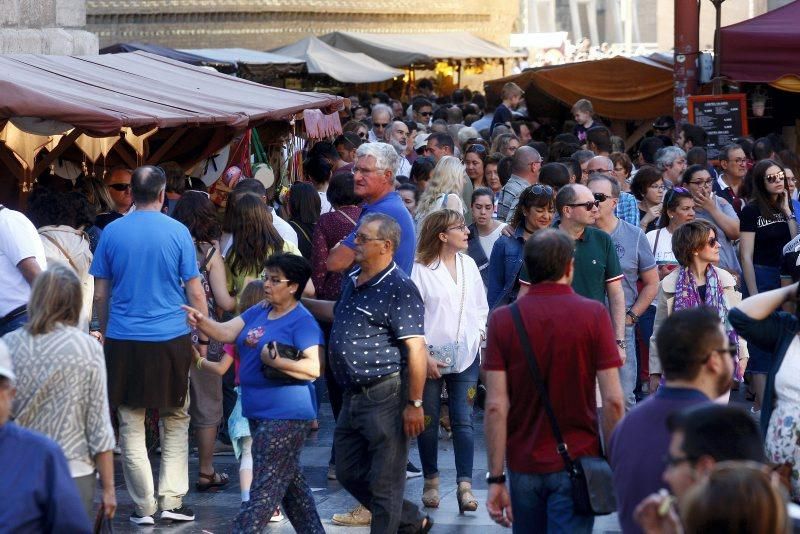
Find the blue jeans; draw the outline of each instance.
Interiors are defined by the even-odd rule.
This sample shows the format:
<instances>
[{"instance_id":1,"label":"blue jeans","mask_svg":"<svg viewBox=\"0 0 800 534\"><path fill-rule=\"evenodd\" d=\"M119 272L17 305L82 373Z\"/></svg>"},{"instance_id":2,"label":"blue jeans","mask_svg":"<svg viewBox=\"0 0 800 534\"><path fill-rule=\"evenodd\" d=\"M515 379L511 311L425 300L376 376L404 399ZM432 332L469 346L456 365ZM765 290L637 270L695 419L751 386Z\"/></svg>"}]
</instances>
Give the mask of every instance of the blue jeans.
<instances>
[{"instance_id":1,"label":"blue jeans","mask_svg":"<svg viewBox=\"0 0 800 534\"><path fill-rule=\"evenodd\" d=\"M518 534L538 532L576 534L591 533L594 522L594 516L580 516L575 514L571 492L571 482L566 471L547 474L528 474L509 471L512 510L514 518L513 525L513 533Z\"/></svg>"},{"instance_id":2,"label":"blue jeans","mask_svg":"<svg viewBox=\"0 0 800 534\"><path fill-rule=\"evenodd\" d=\"M1 337L20 328L26 324L28 319L28 315L29 314L25 313L6 324L0 327L0 337Z\"/></svg>"},{"instance_id":3,"label":"blue jeans","mask_svg":"<svg viewBox=\"0 0 800 534\"><path fill-rule=\"evenodd\" d=\"M352 495L372 513L371 534L418 532L424 518L416 505L403 498L406 480L406 466L408 458L409 439L404 432L402 414L407 402L407 384L398 376L362 391L345 391L342 408L336 423L334 436L337 481Z\"/></svg>"},{"instance_id":4,"label":"blue jeans","mask_svg":"<svg viewBox=\"0 0 800 534\"><path fill-rule=\"evenodd\" d=\"M474 451L474 430L472 418L473 404L476 395L479 364L477 359L463 372L447 374L438 379L426 379L423 395L423 404L425 416L425 428L417 439L424 478L434 478L438 476L438 431L440 414L442 386L447 383L449 414L453 437L457 482L472 482Z\"/></svg>"},{"instance_id":5,"label":"blue jeans","mask_svg":"<svg viewBox=\"0 0 800 534\"><path fill-rule=\"evenodd\" d=\"M636 344L635 325L625 326L626 354L626 360L624 364L620 369L620 379L626 410L630 409L635 405L636 401L634 393L638 380L638 366Z\"/></svg>"}]
</instances>

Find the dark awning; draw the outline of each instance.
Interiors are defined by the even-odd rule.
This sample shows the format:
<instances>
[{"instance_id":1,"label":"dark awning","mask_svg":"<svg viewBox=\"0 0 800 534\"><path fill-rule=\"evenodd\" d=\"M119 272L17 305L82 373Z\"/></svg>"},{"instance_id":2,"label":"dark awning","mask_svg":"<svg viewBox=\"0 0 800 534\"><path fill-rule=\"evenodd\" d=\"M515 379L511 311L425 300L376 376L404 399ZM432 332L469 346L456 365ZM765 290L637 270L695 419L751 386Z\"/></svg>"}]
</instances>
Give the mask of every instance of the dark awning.
<instances>
[{"instance_id":1,"label":"dark awning","mask_svg":"<svg viewBox=\"0 0 800 534\"><path fill-rule=\"evenodd\" d=\"M134 42L132 43L120 43L106 47L100 50L100 54L112 54L127 53L141 51L197 66L205 66L212 67L223 73L230 74L236 72L236 63L229 61L216 59L157 45Z\"/></svg>"}]
</instances>

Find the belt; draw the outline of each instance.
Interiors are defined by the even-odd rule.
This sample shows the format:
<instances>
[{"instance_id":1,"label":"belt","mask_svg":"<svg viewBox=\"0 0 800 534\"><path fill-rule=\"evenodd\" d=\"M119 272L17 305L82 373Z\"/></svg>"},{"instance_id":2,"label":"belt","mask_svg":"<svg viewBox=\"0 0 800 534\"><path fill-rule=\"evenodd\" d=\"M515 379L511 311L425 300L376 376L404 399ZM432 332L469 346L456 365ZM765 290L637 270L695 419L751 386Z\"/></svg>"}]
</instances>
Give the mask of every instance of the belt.
<instances>
[{"instance_id":1,"label":"belt","mask_svg":"<svg viewBox=\"0 0 800 534\"><path fill-rule=\"evenodd\" d=\"M0 326L5 326L14 320L23 315L28 311L26 305L19 306L21 307L16 308L0 319Z\"/></svg>"},{"instance_id":2,"label":"belt","mask_svg":"<svg viewBox=\"0 0 800 534\"><path fill-rule=\"evenodd\" d=\"M398 371L396 372L382 376L366 384L355 385L346 387L345 390L353 395L366 393L371 388L388 381L392 379L400 376L400 372Z\"/></svg>"}]
</instances>

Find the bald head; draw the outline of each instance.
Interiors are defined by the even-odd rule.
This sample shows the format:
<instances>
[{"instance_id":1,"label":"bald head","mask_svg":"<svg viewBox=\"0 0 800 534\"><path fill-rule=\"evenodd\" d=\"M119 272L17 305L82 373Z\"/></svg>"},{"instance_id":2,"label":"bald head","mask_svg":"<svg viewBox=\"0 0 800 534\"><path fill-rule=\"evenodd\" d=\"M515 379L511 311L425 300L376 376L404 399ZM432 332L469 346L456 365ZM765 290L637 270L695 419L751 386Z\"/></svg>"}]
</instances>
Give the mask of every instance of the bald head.
<instances>
[{"instance_id":1,"label":"bald head","mask_svg":"<svg viewBox=\"0 0 800 534\"><path fill-rule=\"evenodd\" d=\"M532 184L538 182L538 175L541 168L542 158L537 150L528 146L522 146L516 150L513 156L512 163L512 173L525 179Z\"/></svg>"}]
</instances>

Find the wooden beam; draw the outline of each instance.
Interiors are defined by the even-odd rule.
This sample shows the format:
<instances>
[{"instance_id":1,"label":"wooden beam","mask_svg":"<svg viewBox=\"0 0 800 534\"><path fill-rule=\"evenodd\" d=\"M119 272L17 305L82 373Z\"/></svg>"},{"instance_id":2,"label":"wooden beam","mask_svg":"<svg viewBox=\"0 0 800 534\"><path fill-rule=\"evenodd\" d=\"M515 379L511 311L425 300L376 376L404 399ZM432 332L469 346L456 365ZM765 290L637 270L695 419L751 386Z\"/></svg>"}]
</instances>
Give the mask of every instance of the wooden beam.
<instances>
[{"instance_id":1,"label":"wooden beam","mask_svg":"<svg viewBox=\"0 0 800 534\"><path fill-rule=\"evenodd\" d=\"M21 185L24 180L24 166L13 156L12 152L4 146L0 146L0 159L15 176L20 184Z\"/></svg>"},{"instance_id":2,"label":"wooden beam","mask_svg":"<svg viewBox=\"0 0 800 534\"><path fill-rule=\"evenodd\" d=\"M135 157L132 157L126 148L123 147L121 142L117 142L113 147L113 149L121 158L130 169L135 169L138 165Z\"/></svg>"},{"instance_id":3,"label":"wooden beam","mask_svg":"<svg viewBox=\"0 0 800 534\"><path fill-rule=\"evenodd\" d=\"M156 152L147 158L147 164L151 165L155 165L159 163L161 159L175 144L185 133L189 129L185 127L181 127L176 129L172 134L159 148ZM149 146L149 139L148 144Z\"/></svg>"},{"instance_id":4,"label":"wooden beam","mask_svg":"<svg viewBox=\"0 0 800 534\"><path fill-rule=\"evenodd\" d=\"M67 135L61 138L57 146L51 151L45 154L35 165L32 171L32 176L37 177L43 172L45 171L50 164L63 154L66 149L73 145L75 141L82 133L78 128L73 128L73 130Z\"/></svg>"},{"instance_id":5,"label":"wooden beam","mask_svg":"<svg viewBox=\"0 0 800 534\"><path fill-rule=\"evenodd\" d=\"M652 127L653 119L646 119L625 141L625 145L626 151L633 147Z\"/></svg>"}]
</instances>

